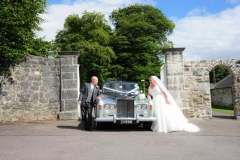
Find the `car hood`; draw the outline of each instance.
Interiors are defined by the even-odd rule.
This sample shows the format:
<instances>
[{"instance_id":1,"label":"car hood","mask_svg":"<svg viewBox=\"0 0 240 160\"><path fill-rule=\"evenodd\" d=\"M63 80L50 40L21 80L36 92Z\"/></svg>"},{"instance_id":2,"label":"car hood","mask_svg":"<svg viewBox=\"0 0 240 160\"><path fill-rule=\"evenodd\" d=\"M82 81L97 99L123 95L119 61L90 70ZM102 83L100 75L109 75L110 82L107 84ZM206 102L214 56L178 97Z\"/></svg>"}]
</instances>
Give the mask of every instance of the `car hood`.
<instances>
[{"instance_id":1,"label":"car hood","mask_svg":"<svg viewBox=\"0 0 240 160\"><path fill-rule=\"evenodd\" d=\"M101 101L105 103L114 104L116 104L117 100L117 99L122 98L124 98L124 96L119 97L121 96L111 96L103 94L101 96ZM140 100L136 98L135 99L135 104L141 104L145 103L143 104L149 103L149 100L145 99L146 100ZM131 98L130 96L129 98Z\"/></svg>"},{"instance_id":2,"label":"car hood","mask_svg":"<svg viewBox=\"0 0 240 160\"><path fill-rule=\"evenodd\" d=\"M116 104L117 97L109 96L105 95L101 95L101 101L103 101L105 103L112 103Z\"/></svg>"}]
</instances>

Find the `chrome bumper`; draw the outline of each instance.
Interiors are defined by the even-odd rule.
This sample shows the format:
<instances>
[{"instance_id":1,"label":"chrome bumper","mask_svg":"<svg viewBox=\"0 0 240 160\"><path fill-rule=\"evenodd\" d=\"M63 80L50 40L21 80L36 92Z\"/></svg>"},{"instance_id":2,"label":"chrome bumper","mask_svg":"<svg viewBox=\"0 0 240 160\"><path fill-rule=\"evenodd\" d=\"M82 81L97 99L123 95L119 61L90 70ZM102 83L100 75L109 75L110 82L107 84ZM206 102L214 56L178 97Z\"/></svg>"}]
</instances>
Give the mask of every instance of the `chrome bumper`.
<instances>
[{"instance_id":1,"label":"chrome bumper","mask_svg":"<svg viewBox=\"0 0 240 160\"><path fill-rule=\"evenodd\" d=\"M116 115L112 116L104 117L99 117L95 118L95 121L98 122L111 122L116 123L116 121L121 120L135 120L136 122L137 123L142 122L146 122L155 121L156 119L156 117L145 117L137 115L136 114L136 119L135 117L131 118L126 118L124 117L120 118L116 117Z\"/></svg>"}]
</instances>

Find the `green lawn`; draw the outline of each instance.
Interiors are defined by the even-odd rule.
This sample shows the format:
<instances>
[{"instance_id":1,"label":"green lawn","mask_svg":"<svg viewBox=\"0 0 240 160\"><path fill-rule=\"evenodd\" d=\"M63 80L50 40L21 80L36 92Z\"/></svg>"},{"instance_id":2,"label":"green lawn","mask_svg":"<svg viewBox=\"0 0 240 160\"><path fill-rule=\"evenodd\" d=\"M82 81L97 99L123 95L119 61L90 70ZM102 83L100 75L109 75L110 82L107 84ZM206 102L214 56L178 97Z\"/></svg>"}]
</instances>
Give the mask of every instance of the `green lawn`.
<instances>
[{"instance_id":1,"label":"green lawn","mask_svg":"<svg viewBox=\"0 0 240 160\"><path fill-rule=\"evenodd\" d=\"M232 109L223 108L218 106L212 106L212 110L218 112L227 114L234 115L234 110Z\"/></svg>"}]
</instances>

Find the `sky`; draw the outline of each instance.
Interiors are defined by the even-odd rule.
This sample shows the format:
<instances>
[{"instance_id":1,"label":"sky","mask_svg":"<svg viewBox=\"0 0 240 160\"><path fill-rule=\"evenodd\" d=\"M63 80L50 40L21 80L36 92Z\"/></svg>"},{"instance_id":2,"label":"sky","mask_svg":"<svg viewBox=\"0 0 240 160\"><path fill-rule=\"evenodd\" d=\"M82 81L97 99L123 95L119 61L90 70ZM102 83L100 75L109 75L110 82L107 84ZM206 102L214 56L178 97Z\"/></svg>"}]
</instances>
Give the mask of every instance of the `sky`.
<instances>
[{"instance_id":1,"label":"sky","mask_svg":"<svg viewBox=\"0 0 240 160\"><path fill-rule=\"evenodd\" d=\"M48 0L49 5L46 9L47 14L40 15L46 22L41 24L43 31L37 32L38 37L44 37L46 41L54 40L55 36L58 31L63 29L63 25L66 17L72 14L78 14L80 17L84 11L92 12L94 11L103 13L107 20L112 11L115 9L126 7L131 4L145 4L150 5L161 10L164 15L175 24L174 32L167 38L174 43L174 48L185 48L183 55L183 60L209 60L232 59L240 59L240 0Z\"/></svg>"}]
</instances>

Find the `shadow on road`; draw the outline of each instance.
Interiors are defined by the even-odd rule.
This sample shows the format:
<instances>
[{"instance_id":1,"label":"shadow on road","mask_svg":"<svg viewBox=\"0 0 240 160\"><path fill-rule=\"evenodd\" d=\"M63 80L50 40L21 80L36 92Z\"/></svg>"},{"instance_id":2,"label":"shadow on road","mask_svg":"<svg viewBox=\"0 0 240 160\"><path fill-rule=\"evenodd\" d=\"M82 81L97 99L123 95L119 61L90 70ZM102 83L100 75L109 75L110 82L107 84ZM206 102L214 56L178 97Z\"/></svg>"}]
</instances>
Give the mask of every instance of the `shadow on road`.
<instances>
[{"instance_id":1,"label":"shadow on road","mask_svg":"<svg viewBox=\"0 0 240 160\"><path fill-rule=\"evenodd\" d=\"M212 111L212 118L223 119L237 119L233 116L235 115L231 115L218 112L214 111L213 113Z\"/></svg>"},{"instance_id":2,"label":"shadow on road","mask_svg":"<svg viewBox=\"0 0 240 160\"><path fill-rule=\"evenodd\" d=\"M61 129L70 129L83 130L84 127L83 126L81 122L80 122L78 126L63 126L65 125L55 126Z\"/></svg>"},{"instance_id":3,"label":"shadow on road","mask_svg":"<svg viewBox=\"0 0 240 160\"><path fill-rule=\"evenodd\" d=\"M126 125L121 124L117 124L109 122L107 122L103 123L102 127L97 129L95 120L93 116L92 127L93 131L96 132L96 131L103 132L119 132L124 131L122 132L130 131L128 132L135 131L150 131L150 128L149 130L142 128L144 127L140 124L134 124L130 125L124 124ZM61 129L67 129L84 130L84 127L82 121L81 123L81 119L78 119L79 123L78 126L71 126L63 125L55 126Z\"/></svg>"},{"instance_id":4,"label":"shadow on road","mask_svg":"<svg viewBox=\"0 0 240 160\"><path fill-rule=\"evenodd\" d=\"M110 123L103 123L102 127L97 129L96 125L95 120L93 120L92 125L93 132L94 131L103 132L107 131L105 132L119 132L124 131L122 132L130 131L128 132L135 131L150 131L145 129L144 129L142 125L141 124L127 125L118 124ZM71 126L63 125L55 126L61 129L67 129L84 130L83 124L80 119L79 122L81 122L77 125L79 126Z\"/></svg>"},{"instance_id":5,"label":"shadow on road","mask_svg":"<svg viewBox=\"0 0 240 160\"><path fill-rule=\"evenodd\" d=\"M94 124L94 129L95 131L104 132L125 132L140 131L150 131L150 128L149 130L142 128L144 127L140 124L118 124L107 122L105 123L103 123L102 127L97 129L95 125Z\"/></svg>"},{"instance_id":6,"label":"shadow on road","mask_svg":"<svg viewBox=\"0 0 240 160\"><path fill-rule=\"evenodd\" d=\"M232 115L212 115L213 118L224 119L237 119Z\"/></svg>"}]
</instances>

